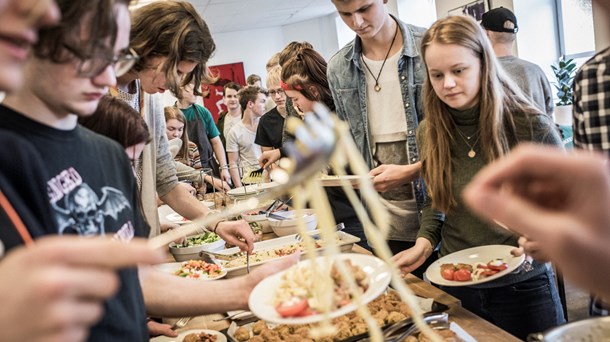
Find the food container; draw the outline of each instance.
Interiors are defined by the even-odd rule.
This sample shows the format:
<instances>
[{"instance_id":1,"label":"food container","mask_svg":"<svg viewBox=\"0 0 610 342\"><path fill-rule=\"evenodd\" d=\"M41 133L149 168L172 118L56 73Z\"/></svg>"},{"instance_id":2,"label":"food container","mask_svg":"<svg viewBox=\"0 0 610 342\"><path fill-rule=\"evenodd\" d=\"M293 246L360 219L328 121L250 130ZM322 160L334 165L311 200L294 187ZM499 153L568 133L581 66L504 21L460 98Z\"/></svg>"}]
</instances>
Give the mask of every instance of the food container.
<instances>
[{"instance_id":1,"label":"food container","mask_svg":"<svg viewBox=\"0 0 610 342\"><path fill-rule=\"evenodd\" d=\"M268 209L265 207L261 207L251 210L245 211L241 213L241 216L247 223L256 222L262 227L262 234L273 232L269 224L268 218L267 218L266 214L258 214L259 212Z\"/></svg>"},{"instance_id":2,"label":"food container","mask_svg":"<svg viewBox=\"0 0 610 342\"><path fill-rule=\"evenodd\" d=\"M177 243L173 242L169 244L169 248L170 252L173 256L176 261L201 260L201 257L199 256L199 252L204 251L209 251L214 252L223 249L225 241L219 238L215 242L205 243L187 247L177 247ZM187 237L187 239L192 238L200 235L196 235ZM206 234L212 234L210 233L203 233Z\"/></svg>"},{"instance_id":3,"label":"food container","mask_svg":"<svg viewBox=\"0 0 610 342\"><path fill-rule=\"evenodd\" d=\"M582 320L559 326L546 331L543 333L530 334L526 340L530 342L551 341L555 342L572 341L608 341L610 334L610 317L606 316Z\"/></svg>"},{"instance_id":4,"label":"food container","mask_svg":"<svg viewBox=\"0 0 610 342\"><path fill-rule=\"evenodd\" d=\"M256 257L251 257L250 262L250 271L261 265L276 260L284 256L278 256L278 251L294 248L299 242L294 235L290 235L254 243L254 252L269 253L275 255L275 258L258 261ZM340 230L337 234L337 243L341 252L350 252L354 244L360 241L360 238L344 232ZM216 260L216 262L226 268L228 273L227 278L243 275L247 274L245 262L237 266L229 266L226 260ZM226 255L230 255L240 251L238 247L234 247L218 251L217 253ZM319 231L311 231L307 233L313 235L318 235ZM306 254L302 253L301 257L305 258ZM323 247L317 250L322 251ZM241 259L245 261L246 258Z\"/></svg>"},{"instance_id":5,"label":"food container","mask_svg":"<svg viewBox=\"0 0 610 342\"><path fill-rule=\"evenodd\" d=\"M296 219L297 211L288 211L284 212L275 213L275 217L282 217L286 219L281 219L269 217L268 221L271 228L276 235L280 236L285 236L298 233L298 229L297 226L298 220ZM313 210L310 209L306 209L301 211L303 214L303 221L307 230L309 231L314 230L317 226L317 217Z\"/></svg>"}]
</instances>

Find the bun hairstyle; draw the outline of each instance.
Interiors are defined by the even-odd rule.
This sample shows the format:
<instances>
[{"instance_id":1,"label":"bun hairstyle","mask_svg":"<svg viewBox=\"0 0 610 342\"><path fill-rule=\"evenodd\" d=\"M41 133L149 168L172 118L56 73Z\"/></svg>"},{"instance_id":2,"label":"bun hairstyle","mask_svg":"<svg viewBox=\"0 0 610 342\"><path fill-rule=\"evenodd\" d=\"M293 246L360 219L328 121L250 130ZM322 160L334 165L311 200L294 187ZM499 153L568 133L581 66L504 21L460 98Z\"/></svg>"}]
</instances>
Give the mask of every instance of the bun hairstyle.
<instances>
[{"instance_id":1,"label":"bun hairstyle","mask_svg":"<svg viewBox=\"0 0 610 342\"><path fill-rule=\"evenodd\" d=\"M327 79L327 64L324 58L317 52L311 48L304 48L299 52L282 67L282 81L290 88L300 91L304 97L311 101L316 101L324 103L330 109L334 111L335 107L334 103Z\"/></svg>"}]
</instances>

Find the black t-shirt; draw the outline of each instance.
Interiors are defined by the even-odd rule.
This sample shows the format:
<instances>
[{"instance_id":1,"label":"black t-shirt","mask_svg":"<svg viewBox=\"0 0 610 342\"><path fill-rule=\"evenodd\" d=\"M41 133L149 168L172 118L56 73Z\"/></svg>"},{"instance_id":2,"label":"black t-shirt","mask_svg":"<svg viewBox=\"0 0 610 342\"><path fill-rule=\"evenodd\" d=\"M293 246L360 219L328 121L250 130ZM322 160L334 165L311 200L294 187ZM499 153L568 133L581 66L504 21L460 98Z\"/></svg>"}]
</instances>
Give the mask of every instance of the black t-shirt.
<instances>
[{"instance_id":1,"label":"black t-shirt","mask_svg":"<svg viewBox=\"0 0 610 342\"><path fill-rule=\"evenodd\" d=\"M42 175L46 177L45 184L48 203L56 221L55 234L78 234L84 237L102 235L110 236L118 240L127 242L135 236L142 237L148 236L149 228L144 219L140 208L137 187L129 161L126 154L120 145L79 125L74 129L66 131L58 130L29 119L0 104L0 128L5 128L22 136L36 149L44 164L40 169ZM121 286L117 294L105 302L105 313L101 321L91 329L89 341L149 341L143 297L136 268L119 270ZM32 211L37 209L30 207Z\"/></svg>"},{"instance_id":2,"label":"black t-shirt","mask_svg":"<svg viewBox=\"0 0 610 342\"><path fill-rule=\"evenodd\" d=\"M29 142L18 135L6 130L0 130L0 189L21 220L28 229L30 234L34 239L40 236L53 233L57 231L54 218L51 212L46 193L46 180L44 166L37 151ZM4 210L4 208L0 208L0 241L6 250L25 243L22 238Z\"/></svg>"},{"instance_id":3,"label":"black t-shirt","mask_svg":"<svg viewBox=\"0 0 610 342\"><path fill-rule=\"evenodd\" d=\"M261 117L258 126L256 134L255 143L264 147L271 147L275 149L282 147L282 137L285 117L282 117L276 107L274 107Z\"/></svg>"}]
</instances>

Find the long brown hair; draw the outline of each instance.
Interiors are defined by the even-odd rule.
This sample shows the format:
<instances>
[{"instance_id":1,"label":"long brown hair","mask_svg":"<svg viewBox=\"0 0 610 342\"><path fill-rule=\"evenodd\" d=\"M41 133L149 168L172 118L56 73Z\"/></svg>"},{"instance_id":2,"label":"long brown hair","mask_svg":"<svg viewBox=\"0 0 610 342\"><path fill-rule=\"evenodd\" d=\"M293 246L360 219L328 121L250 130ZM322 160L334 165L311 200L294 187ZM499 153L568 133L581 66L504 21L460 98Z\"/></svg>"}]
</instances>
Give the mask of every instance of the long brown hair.
<instances>
[{"instance_id":1,"label":"long brown hair","mask_svg":"<svg viewBox=\"0 0 610 342\"><path fill-rule=\"evenodd\" d=\"M177 159L185 162L183 163L188 165L188 158L189 140L187 130L187 124L186 119L184 115L180 109L174 106L166 106L164 109L165 122L174 119L184 124L182 139L182 145L178 152L176 156Z\"/></svg>"},{"instance_id":2,"label":"long brown hair","mask_svg":"<svg viewBox=\"0 0 610 342\"><path fill-rule=\"evenodd\" d=\"M480 146L483 155L488 163L506 154L515 142L515 125L511 113L539 114L538 110L533 107L516 86L504 73L498 63L491 46L481 27L474 19L467 16L450 16L436 21L425 34L422 40L422 57L425 62L427 48L433 43L458 45L470 49L481 61L479 100L480 114L479 118ZM423 88L424 110L428 128L419 133L424 142L421 154L423 176L434 208L446 213L456 204L455 195L452 191L452 174L453 168L451 148L456 138L456 127L447 105L435 93L429 77L427 77Z\"/></svg>"},{"instance_id":3,"label":"long brown hair","mask_svg":"<svg viewBox=\"0 0 610 342\"><path fill-rule=\"evenodd\" d=\"M116 141L124 148L136 145L140 143L148 143L152 140L146 123L139 113L123 100L105 94L100 100L97 109L92 115L85 117L79 117L79 123L83 126L97 133Z\"/></svg>"},{"instance_id":4,"label":"long brown hair","mask_svg":"<svg viewBox=\"0 0 610 342\"><path fill-rule=\"evenodd\" d=\"M317 52L310 48L303 48L297 55L282 66L282 79L285 84L292 88L301 92L305 98L311 101L323 102L330 110L335 110L335 106L329 86L327 78L327 64L323 57Z\"/></svg>"},{"instance_id":5,"label":"long brown hair","mask_svg":"<svg viewBox=\"0 0 610 342\"><path fill-rule=\"evenodd\" d=\"M133 14L130 40L130 44L140 57L133 69L134 73L143 70L150 58L159 57L167 57L164 69L169 89L180 98L181 94L180 86L193 83L195 95L200 96L201 92L199 90L202 83L212 84L217 80L210 72L207 63L216 47L207 24L201 17L190 3L185 1L157 1L137 9ZM193 71L185 76L181 83L177 76L178 64L182 61L190 61L198 64Z\"/></svg>"}]
</instances>

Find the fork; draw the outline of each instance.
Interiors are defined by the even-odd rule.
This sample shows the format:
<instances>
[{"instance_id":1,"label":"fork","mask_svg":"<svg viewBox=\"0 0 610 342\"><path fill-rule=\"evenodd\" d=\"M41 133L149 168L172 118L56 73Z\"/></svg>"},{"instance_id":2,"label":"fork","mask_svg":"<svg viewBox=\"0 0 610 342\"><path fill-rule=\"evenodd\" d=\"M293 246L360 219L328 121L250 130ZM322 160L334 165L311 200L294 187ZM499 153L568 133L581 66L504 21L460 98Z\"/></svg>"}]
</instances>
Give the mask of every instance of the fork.
<instances>
[{"instance_id":1,"label":"fork","mask_svg":"<svg viewBox=\"0 0 610 342\"><path fill-rule=\"evenodd\" d=\"M172 325L171 329L173 330L182 328L190 321L192 317L182 317Z\"/></svg>"},{"instance_id":2,"label":"fork","mask_svg":"<svg viewBox=\"0 0 610 342\"><path fill-rule=\"evenodd\" d=\"M254 170L249 173L249 177L256 178L262 176L264 170L265 169L261 167L260 169Z\"/></svg>"}]
</instances>

